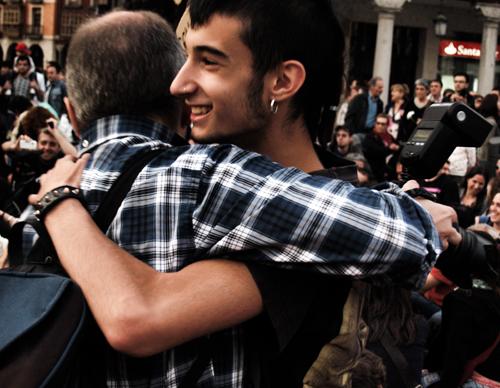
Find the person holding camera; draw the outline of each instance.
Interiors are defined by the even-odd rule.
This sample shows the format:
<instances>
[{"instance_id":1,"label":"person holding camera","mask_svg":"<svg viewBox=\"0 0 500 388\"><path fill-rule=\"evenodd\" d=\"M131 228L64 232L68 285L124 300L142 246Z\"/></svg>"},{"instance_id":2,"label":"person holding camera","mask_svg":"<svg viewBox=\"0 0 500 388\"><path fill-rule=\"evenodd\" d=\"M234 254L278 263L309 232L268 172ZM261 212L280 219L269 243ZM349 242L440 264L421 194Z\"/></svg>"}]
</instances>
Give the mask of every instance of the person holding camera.
<instances>
[{"instance_id":1,"label":"person holding camera","mask_svg":"<svg viewBox=\"0 0 500 388\"><path fill-rule=\"evenodd\" d=\"M468 87L469 89L470 78L468 74L463 72L456 72L453 77L454 87L454 91L451 95L443 97L443 102L460 102L464 103L473 108L474 108L474 96L469 92Z\"/></svg>"},{"instance_id":2,"label":"person holding camera","mask_svg":"<svg viewBox=\"0 0 500 388\"><path fill-rule=\"evenodd\" d=\"M42 107L38 106L31 108L19 117L18 134L17 138L3 143L2 148L8 157L12 168L11 182L12 186L12 196L5 202L6 210L17 216L26 206L28 196L36 191L38 187L36 179L54 166L57 160L65 155L76 156L77 151L60 132L57 127L57 121L52 113Z\"/></svg>"}]
</instances>

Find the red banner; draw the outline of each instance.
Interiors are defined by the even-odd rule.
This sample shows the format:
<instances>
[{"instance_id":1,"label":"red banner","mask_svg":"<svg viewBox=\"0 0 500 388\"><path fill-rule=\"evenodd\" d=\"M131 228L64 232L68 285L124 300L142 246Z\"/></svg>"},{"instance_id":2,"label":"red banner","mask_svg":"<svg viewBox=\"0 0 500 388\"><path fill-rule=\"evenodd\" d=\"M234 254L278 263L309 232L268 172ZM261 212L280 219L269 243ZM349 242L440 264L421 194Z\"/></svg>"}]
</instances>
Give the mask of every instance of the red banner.
<instances>
[{"instance_id":1,"label":"red banner","mask_svg":"<svg viewBox=\"0 0 500 388\"><path fill-rule=\"evenodd\" d=\"M475 59L479 60L481 52L481 44L474 42L468 42L449 40L440 40L439 56L457 57ZM500 46L497 46L496 55L496 61L500 60Z\"/></svg>"}]
</instances>

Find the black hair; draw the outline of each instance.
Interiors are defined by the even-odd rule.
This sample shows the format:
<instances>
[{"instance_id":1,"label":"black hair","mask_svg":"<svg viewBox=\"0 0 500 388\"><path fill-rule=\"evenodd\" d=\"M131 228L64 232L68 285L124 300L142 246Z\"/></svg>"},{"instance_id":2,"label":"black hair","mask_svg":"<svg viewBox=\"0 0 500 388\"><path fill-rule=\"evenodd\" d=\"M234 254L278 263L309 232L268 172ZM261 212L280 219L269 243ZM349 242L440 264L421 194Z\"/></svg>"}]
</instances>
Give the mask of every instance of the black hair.
<instances>
[{"instance_id":1,"label":"black hair","mask_svg":"<svg viewBox=\"0 0 500 388\"><path fill-rule=\"evenodd\" d=\"M62 69L61 65L58 62L54 61L49 61L48 63L48 67L54 67L57 73L60 73Z\"/></svg>"},{"instance_id":2,"label":"black hair","mask_svg":"<svg viewBox=\"0 0 500 388\"><path fill-rule=\"evenodd\" d=\"M415 339L417 327L416 324L416 316L413 311L410 298L410 291L392 286L383 286L367 285L364 290L365 294L365 302L363 312L363 319L370 328L368 342L372 342L379 341L386 333L390 335L394 341L396 345L403 344L411 344Z\"/></svg>"},{"instance_id":3,"label":"black hair","mask_svg":"<svg viewBox=\"0 0 500 388\"><path fill-rule=\"evenodd\" d=\"M15 95L10 97L10 99L8 103L7 109L14 113L17 116L23 112L29 109L33 106L30 100L23 96L19 96Z\"/></svg>"},{"instance_id":4,"label":"black hair","mask_svg":"<svg viewBox=\"0 0 500 388\"><path fill-rule=\"evenodd\" d=\"M344 131L348 133L350 135L352 135L352 131L344 125L339 125L335 127L334 132L337 133L339 131Z\"/></svg>"},{"instance_id":5,"label":"black hair","mask_svg":"<svg viewBox=\"0 0 500 388\"><path fill-rule=\"evenodd\" d=\"M451 89L448 88L443 91L443 96L446 96L447 94L451 95L455 92L453 91L455 90Z\"/></svg>"},{"instance_id":6,"label":"black hair","mask_svg":"<svg viewBox=\"0 0 500 388\"><path fill-rule=\"evenodd\" d=\"M29 57L26 55L21 55L17 57L16 61L16 65L21 61L27 61L29 65L30 64Z\"/></svg>"},{"instance_id":7,"label":"black hair","mask_svg":"<svg viewBox=\"0 0 500 388\"><path fill-rule=\"evenodd\" d=\"M484 177L485 183L483 188L477 196L476 203L476 208L481 209L485 199L487 191L487 184L489 180L489 174L486 168L482 166L474 166L468 170L463 180L461 185L464 189L464 195L466 194L467 188L467 181L476 175L481 175Z\"/></svg>"},{"instance_id":8,"label":"black hair","mask_svg":"<svg viewBox=\"0 0 500 388\"><path fill-rule=\"evenodd\" d=\"M469 83L470 82L470 78L468 74L464 72L457 72L453 74L453 78L457 77L458 76L463 76L465 79L466 83Z\"/></svg>"},{"instance_id":9,"label":"black hair","mask_svg":"<svg viewBox=\"0 0 500 388\"><path fill-rule=\"evenodd\" d=\"M443 87L443 83L442 83L441 79L437 78L432 80L431 80L429 84L429 85L433 83L437 83L442 87Z\"/></svg>"},{"instance_id":10,"label":"black hair","mask_svg":"<svg viewBox=\"0 0 500 388\"><path fill-rule=\"evenodd\" d=\"M218 14L237 18L245 25L241 36L242 42L252 51L253 61L253 68L257 77L262 78L267 72L276 68L281 62L293 59L302 63L306 71L306 78L304 84L293 99L291 119L298 119L302 114L312 139L314 139L321 120L323 111L328 111L330 107L337 105L342 88L344 64L344 35L333 12L331 2L327 0L191 0L190 5L191 26L195 29L206 24L214 14Z\"/></svg>"},{"instance_id":11,"label":"black hair","mask_svg":"<svg viewBox=\"0 0 500 388\"><path fill-rule=\"evenodd\" d=\"M493 116L496 120L498 117L498 105L497 107L498 100L498 96L495 94L487 94L483 99L483 100L478 110L479 113L486 117Z\"/></svg>"}]
</instances>

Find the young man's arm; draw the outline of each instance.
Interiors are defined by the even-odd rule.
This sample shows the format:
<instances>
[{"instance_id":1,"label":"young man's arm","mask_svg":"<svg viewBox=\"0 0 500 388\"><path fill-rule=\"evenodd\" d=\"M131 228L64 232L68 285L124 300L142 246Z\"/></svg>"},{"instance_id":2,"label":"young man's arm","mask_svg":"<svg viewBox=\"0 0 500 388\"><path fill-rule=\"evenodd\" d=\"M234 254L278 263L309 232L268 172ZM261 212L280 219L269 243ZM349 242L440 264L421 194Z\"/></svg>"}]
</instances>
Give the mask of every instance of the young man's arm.
<instances>
[{"instance_id":1,"label":"young man's arm","mask_svg":"<svg viewBox=\"0 0 500 388\"><path fill-rule=\"evenodd\" d=\"M45 223L62 264L72 279L79 284L102 331L113 348L134 356L150 356L195 338L233 326L254 317L262 311L262 299L256 284L245 264L233 261L213 259L194 263L178 272L162 274L129 254L104 235L96 225L86 209L77 200L68 199L58 205L46 215ZM79 187L80 177L89 156L85 155L74 164L69 156L61 159L52 173L42 176L40 193L44 193L55 187L65 184ZM33 195L30 201L35 202L42 195Z\"/></svg>"},{"instance_id":2,"label":"young man's arm","mask_svg":"<svg viewBox=\"0 0 500 388\"><path fill-rule=\"evenodd\" d=\"M195 263L176 273L159 273L121 249L100 232L87 212L76 200L66 200L48 213L45 222L62 263L72 278L81 286L98 322L109 341L116 349L138 356L150 355L189 340L242 322L258 314L262 309L262 301L257 287L246 266L239 263L213 259ZM62 184L78 186L80 175L87 161L86 156L75 164L68 158L59 161L56 169L41 179L41 194ZM444 230L451 227L451 217L442 211L438 216Z\"/></svg>"},{"instance_id":3,"label":"young man's arm","mask_svg":"<svg viewBox=\"0 0 500 388\"><path fill-rule=\"evenodd\" d=\"M147 356L166 350L189 340L236 325L257 315L262 309L262 301L257 287L245 264L226 260L209 260L196 262L178 272L170 273L160 273L126 252L101 233L88 213L77 200L65 200L47 215L45 222L62 264L69 274L81 287L95 317L111 346L120 351L136 356Z\"/></svg>"}]
</instances>

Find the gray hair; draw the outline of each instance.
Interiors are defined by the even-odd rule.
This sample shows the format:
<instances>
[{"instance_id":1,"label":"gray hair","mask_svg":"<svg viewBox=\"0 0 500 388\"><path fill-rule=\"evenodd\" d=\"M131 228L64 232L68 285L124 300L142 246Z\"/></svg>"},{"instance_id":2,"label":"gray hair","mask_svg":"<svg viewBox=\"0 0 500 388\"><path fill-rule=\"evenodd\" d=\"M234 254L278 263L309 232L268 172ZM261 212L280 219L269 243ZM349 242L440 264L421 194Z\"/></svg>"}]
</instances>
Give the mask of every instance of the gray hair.
<instances>
[{"instance_id":1,"label":"gray hair","mask_svg":"<svg viewBox=\"0 0 500 388\"><path fill-rule=\"evenodd\" d=\"M174 33L166 21L156 14L149 12L116 11L101 17L89 20L80 27L73 37L69 47L66 68L66 76L69 96L74 106L78 123L82 129L97 119L115 114L154 115L170 120L178 118L180 114L180 102L170 94L169 89L171 83L184 61L184 53Z\"/></svg>"},{"instance_id":2,"label":"gray hair","mask_svg":"<svg viewBox=\"0 0 500 388\"><path fill-rule=\"evenodd\" d=\"M378 81L383 81L382 77L378 76L375 76L371 78L368 82L369 87L377 86L376 85Z\"/></svg>"},{"instance_id":3,"label":"gray hair","mask_svg":"<svg viewBox=\"0 0 500 388\"><path fill-rule=\"evenodd\" d=\"M415 81L415 86L420 85L418 86L422 86L427 90L431 89L430 88L429 82L426 79L420 78Z\"/></svg>"}]
</instances>

